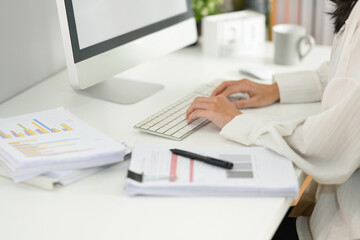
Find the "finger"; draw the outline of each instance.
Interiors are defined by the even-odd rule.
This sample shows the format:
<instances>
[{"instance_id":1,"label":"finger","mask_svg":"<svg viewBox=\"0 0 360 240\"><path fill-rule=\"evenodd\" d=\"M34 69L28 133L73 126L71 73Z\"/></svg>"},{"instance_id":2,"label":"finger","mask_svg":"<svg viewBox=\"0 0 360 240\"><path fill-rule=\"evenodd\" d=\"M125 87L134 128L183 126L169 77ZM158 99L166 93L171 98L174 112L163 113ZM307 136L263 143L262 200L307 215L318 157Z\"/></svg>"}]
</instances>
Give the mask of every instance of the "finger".
<instances>
[{"instance_id":1,"label":"finger","mask_svg":"<svg viewBox=\"0 0 360 240\"><path fill-rule=\"evenodd\" d=\"M208 103L212 100L210 98L206 97L196 97L193 102L189 107L186 112L186 117L187 117L189 113L193 111L195 106L204 106L202 105Z\"/></svg>"},{"instance_id":2,"label":"finger","mask_svg":"<svg viewBox=\"0 0 360 240\"><path fill-rule=\"evenodd\" d=\"M193 102L210 102L211 101L209 97L196 97Z\"/></svg>"},{"instance_id":3,"label":"finger","mask_svg":"<svg viewBox=\"0 0 360 240\"><path fill-rule=\"evenodd\" d=\"M224 90L225 89L230 85L234 83L233 81L226 81L222 83L212 92L211 96L216 96L222 93Z\"/></svg>"},{"instance_id":4,"label":"finger","mask_svg":"<svg viewBox=\"0 0 360 240\"><path fill-rule=\"evenodd\" d=\"M202 117L208 119L209 119L210 113L209 111L205 110L196 110L194 111L188 116L187 121L189 124L196 119Z\"/></svg>"},{"instance_id":5,"label":"finger","mask_svg":"<svg viewBox=\"0 0 360 240\"><path fill-rule=\"evenodd\" d=\"M256 107L257 99L255 98L250 98L248 99L244 99L232 102L237 109L241 109L248 108Z\"/></svg>"},{"instance_id":6,"label":"finger","mask_svg":"<svg viewBox=\"0 0 360 240\"><path fill-rule=\"evenodd\" d=\"M249 93L251 88L249 83L247 82L249 81L241 81L236 84L237 85L230 86L224 90L221 94L227 97L235 93L240 93L238 92L245 93Z\"/></svg>"},{"instance_id":7,"label":"finger","mask_svg":"<svg viewBox=\"0 0 360 240\"><path fill-rule=\"evenodd\" d=\"M232 95L233 94L241 92L246 92L243 90L241 90L241 88L233 86L231 86L225 89L224 90L223 92L219 93L219 95L224 95L222 96L228 97Z\"/></svg>"},{"instance_id":8,"label":"finger","mask_svg":"<svg viewBox=\"0 0 360 240\"><path fill-rule=\"evenodd\" d=\"M203 110L208 109L209 104L207 102L203 102L197 101L198 102L193 102L189 107L186 112L186 117L187 119L189 115L196 110Z\"/></svg>"}]
</instances>

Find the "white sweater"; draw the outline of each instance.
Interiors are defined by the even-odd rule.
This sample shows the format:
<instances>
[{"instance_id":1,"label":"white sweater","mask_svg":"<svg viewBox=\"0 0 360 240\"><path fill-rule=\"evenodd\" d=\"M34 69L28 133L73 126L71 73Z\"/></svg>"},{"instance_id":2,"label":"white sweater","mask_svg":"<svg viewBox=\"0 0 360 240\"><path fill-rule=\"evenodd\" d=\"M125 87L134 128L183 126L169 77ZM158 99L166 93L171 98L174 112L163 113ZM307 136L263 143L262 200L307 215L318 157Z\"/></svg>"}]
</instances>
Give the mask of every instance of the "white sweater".
<instances>
[{"instance_id":1,"label":"white sweater","mask_svg":"<svg viewBox=\"0 0 360 240\"><path fill-rule=\"evenodd\" d=\"M300 239L325 239L360 239L360 98L360 3L357 3L345 25L336 36L333 47L331 63L325 63L316 71L308 71L295 73L274 75L274 80L279 84L281 103L289 103L322 101L322 112L306 119L295 120L281 123L247 114L238 115L222 129L221 134L234 141L247 145L255 145L267 147L290 159L302 170L320 184L317 193L317 203L308 224L304 224L304 218L298 220L297 226Z\"/></svg>"}]
</instances>

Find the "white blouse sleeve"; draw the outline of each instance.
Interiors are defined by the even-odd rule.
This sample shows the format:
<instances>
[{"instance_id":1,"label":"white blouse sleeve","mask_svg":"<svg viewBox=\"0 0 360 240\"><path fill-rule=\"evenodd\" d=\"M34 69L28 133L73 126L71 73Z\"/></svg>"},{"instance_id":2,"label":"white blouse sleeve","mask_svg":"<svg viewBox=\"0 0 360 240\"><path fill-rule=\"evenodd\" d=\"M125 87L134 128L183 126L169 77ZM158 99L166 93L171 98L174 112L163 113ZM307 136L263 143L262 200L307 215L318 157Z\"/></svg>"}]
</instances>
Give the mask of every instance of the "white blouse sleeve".
<instances>
[{"instance_id":1,"label":"white blouse sleeve","mask_svg":"<svg viewBox=\"0 0 360 240\"><path fill-rule=\"evenodd\" d=\"M329 66L329 62L324 62L317 70L311 71L303 71L287 73L275 74L272 79L277 82L280 92L280 103L289 103L312 102L316 102L321 100L325 88L327 83L328 78Z\"/></svg>"},{"instance_id":2,"label":"white blouse sleeve","mask_svg":"<svg viewBox=\"0 0 360 240\"><path fill-rule=\"evenodd\" d=\"M243 114L236 117L222 129L221 134L229 139L233 140L248 146L251 145L264 146L290 159L301 169L319 183L324 184L340 184L346 181L359 166L360 162L360 85L358 81L347 78L349 93L335 105L321 113L303 120L295 120L282 123L254 116L250 114Z\"/></svg>"}]
</instances>

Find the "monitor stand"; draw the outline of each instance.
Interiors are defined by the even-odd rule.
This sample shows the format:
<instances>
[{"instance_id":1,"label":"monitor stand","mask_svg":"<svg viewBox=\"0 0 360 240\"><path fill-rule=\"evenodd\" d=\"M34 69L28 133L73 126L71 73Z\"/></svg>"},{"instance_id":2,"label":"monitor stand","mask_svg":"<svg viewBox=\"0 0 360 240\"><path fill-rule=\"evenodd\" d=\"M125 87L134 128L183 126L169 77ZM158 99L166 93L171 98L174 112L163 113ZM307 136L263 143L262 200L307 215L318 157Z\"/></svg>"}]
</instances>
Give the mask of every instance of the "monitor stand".
<instances>
[{"instance_id":1,"label":"monitor stand","mask_svg":"<svg viewBox=\"0 0 360 240\"><path fill-rule=\"evenodd\" d=\"M83 90L77 90L78 93L88 96L116 103L123 104L133 104L138 102L150 96L163 89L163 86L159 84L150 83L131 80L127 80L119 78L114 77L107 80Z\"/></svg>"}]
</instances>

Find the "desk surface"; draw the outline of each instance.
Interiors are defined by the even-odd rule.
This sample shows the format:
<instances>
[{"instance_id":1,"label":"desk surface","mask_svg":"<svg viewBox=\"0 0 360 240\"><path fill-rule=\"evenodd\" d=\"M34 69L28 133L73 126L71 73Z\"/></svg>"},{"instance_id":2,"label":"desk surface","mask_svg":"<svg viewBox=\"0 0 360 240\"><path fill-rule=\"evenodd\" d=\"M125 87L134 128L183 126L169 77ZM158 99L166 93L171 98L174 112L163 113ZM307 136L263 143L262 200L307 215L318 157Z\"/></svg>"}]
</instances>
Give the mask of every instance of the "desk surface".
<instances>
[{"instance_id":1,"label":"desk surface","mask_svg":"<svg viewBox=\"0 0 360 240\"><path fill-rule=\"evenodd\" d=\"M64 188L50 192L22 184L17 184L0 177L0 239L14 240L23 239L151 239L270 239L291 203L292 199L278 198L192 198L126 197L123 192L128 162L124 162ZM267 43L265 56L251 57L212 58L202 56L200 49L196 47L187 48L122 73L121 77L137 80L161 83L165 85L165 89L150 97L134 105L121 105L87 97L75 93L68 84L66 71L61 72L30 89L0 105L0 118L63 106L80 118L116 140L132 145L135 141L170 147L195 146L203 147L220 146L240 146L219 135L219 129L211 123L182 141L178 142L146 134L133 129L134 124L198 87L217 78L240 79L239 68L250 65L267 65L279 72L306 69L313 69L329 58L330 47L318 47L297 67L280 67L272 64L272 45ZM320 111L320 103L311 104L275 105L261 109L244 110L256 114L270 116L278 120L292 119L311 115ZM297 170L299 181L303 181L301 172Z\"/></svg>"}]
</instances>

